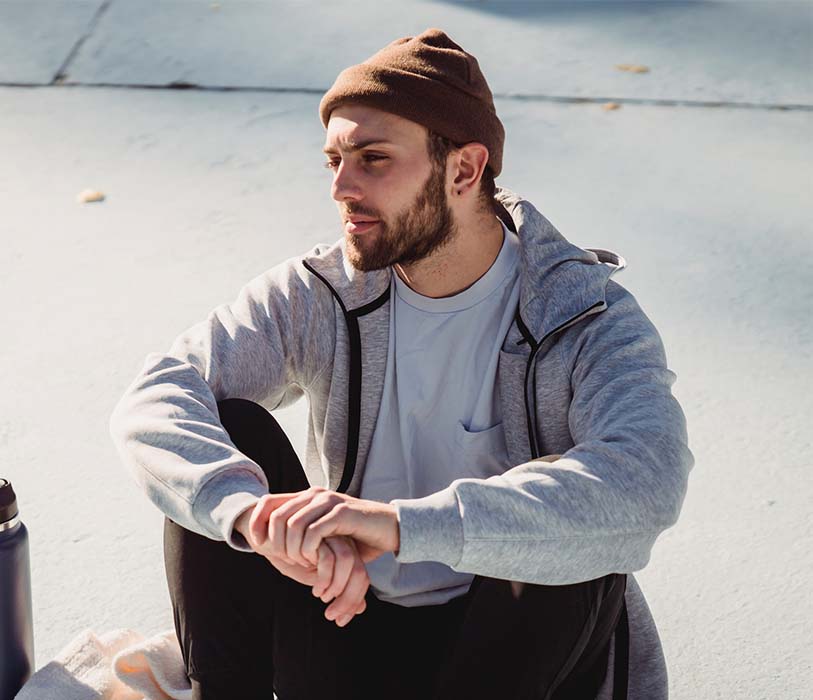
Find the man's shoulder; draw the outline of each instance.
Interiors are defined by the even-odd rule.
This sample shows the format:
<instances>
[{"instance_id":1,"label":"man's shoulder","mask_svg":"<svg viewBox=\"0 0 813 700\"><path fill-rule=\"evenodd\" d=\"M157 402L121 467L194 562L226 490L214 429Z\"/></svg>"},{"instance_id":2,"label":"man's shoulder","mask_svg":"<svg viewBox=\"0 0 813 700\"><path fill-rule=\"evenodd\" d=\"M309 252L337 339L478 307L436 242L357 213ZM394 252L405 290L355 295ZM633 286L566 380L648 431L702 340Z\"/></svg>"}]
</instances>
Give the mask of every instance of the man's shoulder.
<instances>
[{"instance_id":1,"label":"man's shoulder","mask_svg":"<svg viewBox=\"0 0 813 700\"><path fill-rule=\"evenodd\" d=\"M304 253L285 258L260 272L244 284L240 294L253 300L256 304L270 308L279 304L292 309L301 309L316 305L320 307L333 307L333 299L331 293L322 283L317 280L310 268L311 264L325 270L342 265L342 253L338 243L330 244L318 243Z\"/></svg>"},{"instance_id":2,"label":"man's shoulder","mask_svg":"<svg viewBox=\"0 0 813 700\"><path fill-rule=\"evenodd\" d=\"M318 243L299 257L303 260L316 259L329 262L333 262L337 265L343 265L343 254L342 239L338 239L332 243Z\"/></svg>"},{"instance_id":3,"label":"man's shoulder","mask_svg":"<svg viewBox=\"0 0 813 700\"><path fill-rule=\"evenodd\" d=\"M638 322L652 325L652 322L644 311L641 304L635 294L616 280L610 279L607 283L605 290L605 297L607 308L604 313L611 312L607 317L615 319L624 318L630 321L637 318Z\"/></svg>"},{"instance_id":4,"label":"man's shoulder","mask_svg":"<svg viewBox=\"0 0 813 700\"><path fill-rule=\"evenodd\" d=\"M594 352L603 353L617 350L623 353L625 347L630 350L641 343L662 348L662 339L656 327L633 293L617 281L611 279L606 282L605 293L606 306L602 311L588 316L564 331L561 338L560 350L573 361L576 356Z\"/></svg>"},{"instance_id":5,"label":"man's shoulder","mask_svg":"<svg viewBox=\"0 0 813 700\"><path fill-rule=\"evenodd\" d=\"M305 252L286 258L267 269L259 275L257 279L264 278L269 281L274 281L279 284L284 282L288 284L298 278L301 282L307 282L313 279L312 269L323 270L338 269L343 266L343 253L340 240L334 243L318 243Z\"/></svg>"},{"instance_id":6,"label":"man's shoulder","mask_svg":"<svg viewBox=\"0 0 813 700\"><path fill-rule=\"evenodd\" d=\"M322 287L341 301L342 307L348 310L363 308L368 304L379 299L389 288L391 277L391 267L386 267L368 271L355 268L346 256L346 245L344 237L331 244L318 244L304 255L298 256L296 263L302 274L307 274L311 281L318 278Z\"/></svg>"}]
</instances>

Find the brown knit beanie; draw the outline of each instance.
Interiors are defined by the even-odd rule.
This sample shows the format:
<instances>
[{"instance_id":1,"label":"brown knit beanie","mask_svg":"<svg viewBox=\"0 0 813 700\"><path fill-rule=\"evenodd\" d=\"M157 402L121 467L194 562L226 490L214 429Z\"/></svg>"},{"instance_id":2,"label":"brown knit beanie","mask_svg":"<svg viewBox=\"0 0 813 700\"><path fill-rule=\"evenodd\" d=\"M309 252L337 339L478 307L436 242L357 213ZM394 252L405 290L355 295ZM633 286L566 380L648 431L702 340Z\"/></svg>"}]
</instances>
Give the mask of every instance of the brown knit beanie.
<instances>
[{"instance_id":1,"label":"brown knit beanie","mask_svg":"<svg viewBox=\"0 0 813 700\"><path fill-rule=\"evenodd\" d=\"M393 113L420 124L458 144L475 141L487 146L489 153L488 163L496 177L501 170L504 139L504 128L496 114L492 94L474 56L466 52L439 29L431 28L416 36L397 39L361 63L344 69L320 101L319 113L322 124L327 128L331 112L343 102L359 103Z\"/></svg>"}]
</instances>

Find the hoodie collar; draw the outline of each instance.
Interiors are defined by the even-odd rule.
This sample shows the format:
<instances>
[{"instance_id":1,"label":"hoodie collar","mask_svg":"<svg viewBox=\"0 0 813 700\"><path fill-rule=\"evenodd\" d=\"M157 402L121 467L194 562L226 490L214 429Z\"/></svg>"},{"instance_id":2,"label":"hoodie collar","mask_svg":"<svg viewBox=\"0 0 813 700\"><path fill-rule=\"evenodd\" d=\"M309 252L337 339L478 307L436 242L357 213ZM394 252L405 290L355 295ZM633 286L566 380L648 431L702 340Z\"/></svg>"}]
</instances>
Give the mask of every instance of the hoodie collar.
<instances>
[{"instance_id":1,"label":"hoodie collar","mask_svg":"<svg viewBox=\"0 0 813 700\"><path fill-rule=\"evenodd\" d=\"M538 342L549 333L599 303L606 305L605 288L611 276L626 266L626 260L610 250L594 248L583 249L571 243L529 202L510 190L497 186L495 194L497 214L510 230L518 235L520 243L520 291L519 310L521 318ZM367 272L357 270L347 261L345 239L343 237L322 254L305 257L305 261L331 285L347 311L354 311L371 303L388 291L393 272L391 267Z\"/></svg>"}]
</instances>

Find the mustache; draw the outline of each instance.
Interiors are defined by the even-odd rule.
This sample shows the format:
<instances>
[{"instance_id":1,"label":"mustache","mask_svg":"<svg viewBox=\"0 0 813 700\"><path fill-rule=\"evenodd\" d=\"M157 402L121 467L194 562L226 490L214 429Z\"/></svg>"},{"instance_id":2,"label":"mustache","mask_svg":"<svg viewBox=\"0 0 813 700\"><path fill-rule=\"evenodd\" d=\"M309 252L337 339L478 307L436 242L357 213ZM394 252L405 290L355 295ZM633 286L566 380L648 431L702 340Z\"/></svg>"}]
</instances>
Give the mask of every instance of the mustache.
<instances>
[{"instance_id":1,"label":"mustache","mask_svg":"<svg viewBox=\"0 0 813 700\"><path fill-rule=\"evenodd\" d=\"M367 216L371 218L380 219L380 215L375 212L370 211L363 209L353 209L351 210L344 210L341 215L343 219L347 219L351 216L357 215L362 216Z\"/></svg>"}]
</instances>

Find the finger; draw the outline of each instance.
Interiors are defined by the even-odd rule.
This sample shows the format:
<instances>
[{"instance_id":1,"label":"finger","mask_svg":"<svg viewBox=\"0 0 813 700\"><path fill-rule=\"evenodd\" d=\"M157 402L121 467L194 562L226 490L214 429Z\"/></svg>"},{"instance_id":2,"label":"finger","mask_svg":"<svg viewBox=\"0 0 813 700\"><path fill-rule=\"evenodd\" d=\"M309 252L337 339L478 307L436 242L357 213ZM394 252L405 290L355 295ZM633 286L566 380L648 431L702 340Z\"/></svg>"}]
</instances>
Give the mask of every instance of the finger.
<instances>
[{"instance_id":1,"label":"finger","mask_svg":"<svg viewBox=\"0 0 813 700\"><path fill-rule=\"evenodd\" d=\"M328 540L322 542L318 551L319 559L319 565L317 575L317 580L313 585L312 592L315 597L323 598L323 602L328 602L331 600L323 595L331 582L335 557L332 550L327 544ZM367 606L366 599L362 598L362 599L355 611L357 615L365 610ZM364 594L366 597L366 589Z\"/></svg>"},{"instance_id":2,"label":"finger","mask_svg":"<svg viewBox=\"0 0 813 700\"><path fill-rule=\"evenodd\" d=\"M332 581L333 571L335 556L327 541L323 541L318 550L317 580L313 587L313 594L317 597L322 597Z\"/></svg>"},{"instance_id":3,"label":"finger","mask_svg":"<svg viewBox=\"0 0 813 700\"><path fill-rule=\"evenodd\" d=\"M286 526L285 541L286 553L288 557L300 565L307 567L318 565L318 560L315 552L311 553L309 558L302 550L302 544L308 525L329 511L333 506L332 502L323 497L318 500L313 499L301 507L298 511L288 518Z\"/></svg>"},{"instance_id":4,"label":"finger","mask_svg":"<svg viewBox=\"0 0 813 700\"><path fill-rule=\"evenodd\" d=\"M274 495L269 499L272 509L268 519L268 549L273 556L281 559L291 564L299 564L301 563L289 557L286 550L287 524L288 518L295 513L312 499L314 495L312 491L308 490L299 493L288 499L283 504L276 500ZM306 562L306 566L311 566L311 562Z\"/></svg>"},{"instance_id":5,"label":"finger","mask_svg":"<svg viewBox=\"0 0 813 700\"><path fill-rule=\"evenodd\" d=\"M311 521L303 528L302 539L300 543L300 551L302 555L306 560L311 561L317 559L317 552L324 541L334 535L330 530L336 527L325 523L325 518L331 518L330 522L335 523L337 516L334 512L337 504L333 504L323 513L317 518Z\"/></svg>"},{"instance_id":6,"label":"finger","mask_svg":"<svg viewBox=\"0 0 813 700\"><path fill-rule=\"evenodd\" d=\"M268 541L268 520L271 513L284 502L298 495L303 492L297 492L295 493L271 494L266 494L260 498L252 514L249 519L249 533L258 546L263 545Z\"/></svg>"},{"instance_id":7,"label":"finger","mask_svg":"<svg viewBox=\"0 0 813 700\"><path fill-rule=\"evenodd\" d=\"M278 507L289 501L293 498L298 497L305 493L315 493L320 490L316 487L308 487L310 488L295 492L275 493L270 493L265 496L270 502L273 509Z\"/></svg>"},{"instance_id":8,"label":"finger","mask_svg":"<svg viewBox=\"0 0 813 700\"><path fill-rule=\"evenodd\" d=\"M320 598L325 602L329 602L343 591L353 569L353 562L355 553L351 546L344 537L336 537L325 540L326 544L330 547L333 552L335 559L330 583Z\"/></svg>"},{"instance_id":9,"label":"finger","mask_svg":"<svg viewBox=\"0 0 813 700\"><path fill-rule=\"evenodd\" d=\"M325 612L334 613L334 619L340 622L339 618L343 616L352 617L363 603L370 583L365 567L359 558L355 558L353 568L344 590L331 603Z\"/></svg>"},{"instance_id":10,"label":"finger","mask_svg":"<svg viewBox=\"0 0 813 700\"><path fill-rule=\"evenodd\" d=\"M325 612L327 618L335 620L341 626L347 623L357 611L365 597L369 584L369 579L366 569L357 552L353 540L341 541L345 538L338 538L338 541L329 540L330 544L337 552L337 561L338 565L334 570L338 569L344 559L344 550L348 550L352 565L345 586ZM323 599L331 600L328 596L333 592L329 589ZM340 619L347 616L346 620Z\"/></svg>"},{"instance_id":11,"label":"finger","mask_svg":"<svg viewBox=\"0 0 813 700\"><path fill-rule=\"evenodd\" d=\"M249 534L256 544L257 547L265 544L268 538L267 520L269 515L272 510L268 495L263 495L255 506L251 516L249 518Z\"/></svg>"},{"instance_id":12,"label":"finger","mask_svg":"<svg viewBox=\"0 0 813 700\"><path fill-rule=\"evenodd\" d=\"M355 534L352 522L354 510L343 502L333 502L331 507L325 510L323 514L310 522L305 528L303 538L300 546L303 557L309 560L313 557L321 541L334 535L346 535L351 536Z\"/></svg>"},{"instance_id":13,"label":"finger","mask_svg":"<svg viewBox=\"0 0 813 700\"><path fill-rule=\"evenodd\" d=\"M328 543L337 540L345 539L333 537L325 540L320 543L318 554L317 580L312 587L313 596L322 598L324 602L328 602L332 599L324 595L332 581L334 564L336 557ZM347 539L346 541L350 546L351 550L357 550L353 540ZM362 601L360 612L366 608L366 602Z\"/></svg>"},{"instance_id":14,"label":"finger","mask_svg":"<svg viewBox=\"0 0 813 700\"><path fill-rule=\"evenodd\" d=\"M327 619L334 619L339 626L345 626L355 614L364 599L369 586L369 578L365 568L359 557L355 555L353 563L353 568L344 589L328 607L325 612Z\"/></svg>"}]
</instances>

